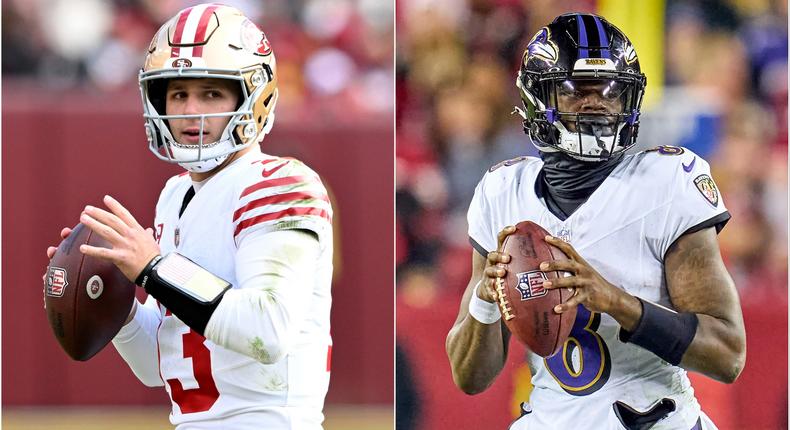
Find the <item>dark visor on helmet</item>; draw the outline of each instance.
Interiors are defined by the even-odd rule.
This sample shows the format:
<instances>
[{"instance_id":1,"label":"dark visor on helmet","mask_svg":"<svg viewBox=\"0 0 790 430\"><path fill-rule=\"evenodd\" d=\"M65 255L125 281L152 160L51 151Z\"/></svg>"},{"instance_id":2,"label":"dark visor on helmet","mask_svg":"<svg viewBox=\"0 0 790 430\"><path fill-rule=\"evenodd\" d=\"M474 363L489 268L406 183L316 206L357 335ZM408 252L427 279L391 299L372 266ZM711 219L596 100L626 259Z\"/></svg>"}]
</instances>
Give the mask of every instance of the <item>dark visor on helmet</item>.
<instances>
[{"instance_id":1,"label":"dark visor on helmet","mask_svg":"<svg viewBox=\"0 0 790 430\"><path fill-rule=\"evenodd\" d=\"M604 111L610 114L618 114L629 113L633 107L634 87L633 83L610 79L569 79L553 81L553 88L548 89L553 101L552 105L561 112L577 112L581 109Z\"/></svg>"}]
</instances>

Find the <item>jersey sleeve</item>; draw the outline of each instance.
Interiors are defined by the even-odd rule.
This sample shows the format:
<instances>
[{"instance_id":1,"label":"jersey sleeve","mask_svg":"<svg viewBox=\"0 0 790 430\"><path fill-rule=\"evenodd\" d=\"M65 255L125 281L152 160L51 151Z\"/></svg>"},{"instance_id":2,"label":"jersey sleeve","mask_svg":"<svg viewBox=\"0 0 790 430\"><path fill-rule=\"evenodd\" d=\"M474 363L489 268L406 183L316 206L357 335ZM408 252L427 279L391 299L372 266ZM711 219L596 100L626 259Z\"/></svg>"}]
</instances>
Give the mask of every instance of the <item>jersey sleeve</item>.
<instances>
[{"instance_id":1,"label":"jersey sleeve","mask_svg":"<svg viewBox=\"0 0 790 430\"><path fill-rule=\"evenodd\" d=\"M152 387L163 385L159 370L159 355L157 339L157 333L162 317L156 301L152 296L148 297L144 305L137 302L137 307L134 317L128 324L124 325L112 341L115 348L137 377L144 385Z\"/></svg>"},{"instance_id":2,"label":"jersey sleeve","mask_svg":"<svg viewBox=\"0 0 790 430\"><path fill-rule=\"evenodd\" d=\"M275 231L299 229L311 231L317 235L322 248L331 244L331 232L332 208L327 191L318 175L297 159L272 158L256 163L250 176L250 180L246 181L235 204L233 215L234 237L237 246L253 233L263 233Z\"/></svg>"},{"instance_id":3,"label":"jersey sleeve","mask_svg":"<svg viewBox=\"0 0 790 430\"><path fill-rule=\"evenodd\" d=\"M710 227L715 227L718 233L731 216L725 206L721 195L711 175L709 164L701 158L688 150L688 155L681 158L674 171L675 180L668 204L656 215L665 221L655 224L662 225L662 233L659 237L658 248L659 255L663 257L669 248L680 236Z\"/></svg>"},{"instance_id":4,"label":"jersey sleeve","mask_svg":"<svg viewBox=\"0 0 790 430\"><path fill-rule=\"evenodd\" d=\"M251 235L239 248L236 258L236 270L239 287L227 292L212 315L205 329L206 338L221 346L253 358L265 364L271 364L280 360L289 352L305 323L316 282L316 275L321 253L320 246L313 236L299 231L276 231Z\"/></svg>"},{"instance_id":5,"label":"jersey sleeve","mask_svg":"<svg viewBox=\"0 0 790 430\"><path fill-rule=\"evenodd\" d=\"M469 240L474 249L482 255L486 256L488 252L496 249L496 235L492 223L493 215L491 211L492 206L486 193L488 174L485 175L477 185L467 213L468 229Z\"/></svg>"}]
</instances>

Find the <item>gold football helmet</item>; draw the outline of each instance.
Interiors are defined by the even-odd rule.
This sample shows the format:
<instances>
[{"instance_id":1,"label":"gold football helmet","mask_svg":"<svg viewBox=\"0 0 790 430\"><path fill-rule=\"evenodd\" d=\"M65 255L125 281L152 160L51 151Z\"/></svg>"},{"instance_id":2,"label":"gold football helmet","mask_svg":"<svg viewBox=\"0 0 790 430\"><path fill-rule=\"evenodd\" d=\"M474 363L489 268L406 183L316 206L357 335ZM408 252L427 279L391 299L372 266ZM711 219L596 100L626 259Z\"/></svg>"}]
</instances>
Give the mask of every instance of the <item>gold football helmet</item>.
<instances>
[{"instance_id":1,"label":"gold football helmet","mask_svg":"<svg viewBox=\"0 0 790 430\"><path fill-rule=\"evenodd\" d=\"M202 4L182 10L160 28L149 46L144 66L138 75L143 103L146 131L151 151L160 159L180 165L193 172L205 172L214 169L231 154L261 140L271 130L278 94L275 56L264 33L237 9L219 4ZM235 111L193 115L165 115L167 81L174 78L219 78L237 81L240 86L240 101ZM202 135L198 144L181 144L175 140L169 128L168 119L199 118L202 132L206 117L230 116L230 121L217 142L203 142Z\"/></svg>"}]
</instances>

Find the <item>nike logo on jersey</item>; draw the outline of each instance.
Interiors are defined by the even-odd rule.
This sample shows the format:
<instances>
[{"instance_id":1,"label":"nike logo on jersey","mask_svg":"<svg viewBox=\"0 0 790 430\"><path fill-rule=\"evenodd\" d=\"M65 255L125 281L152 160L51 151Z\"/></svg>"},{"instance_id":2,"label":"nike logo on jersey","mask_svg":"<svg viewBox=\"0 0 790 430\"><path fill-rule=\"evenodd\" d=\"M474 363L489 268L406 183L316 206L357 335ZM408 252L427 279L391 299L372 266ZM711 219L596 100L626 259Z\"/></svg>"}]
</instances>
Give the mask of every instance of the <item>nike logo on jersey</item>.
<instances>
[{"instance_id":1,"label":"nike logo on jersey","mask_svg":"<svg viewBox=\"0 0 790 430\"><path fill-rule=\"evenodd\" d=\"M688 173L691 172L694 166L696 161L696 157L694 157L690 163L689 164L689 165L682 164L684 171Z\"/></svg>"},{"instance_id":2,"label":"nike logo on jersey","mask_svg":"<svg viewBox=\"0 0 790 430\"><path fill-rule=\"evenodd\" d=\"M263 168L261 173L264 178L269 177L287 164L288 164L288 161L285 162L274 167L269 169Z\"/></svg>"}]
</instances>

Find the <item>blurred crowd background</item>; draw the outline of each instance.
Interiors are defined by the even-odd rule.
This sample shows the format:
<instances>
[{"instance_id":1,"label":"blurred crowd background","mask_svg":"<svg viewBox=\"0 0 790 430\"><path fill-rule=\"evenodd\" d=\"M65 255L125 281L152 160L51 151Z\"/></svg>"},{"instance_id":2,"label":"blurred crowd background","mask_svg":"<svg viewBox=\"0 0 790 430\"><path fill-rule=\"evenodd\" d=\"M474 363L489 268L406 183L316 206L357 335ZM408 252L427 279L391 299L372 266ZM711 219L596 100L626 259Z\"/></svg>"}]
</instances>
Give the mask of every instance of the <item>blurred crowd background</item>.
<instances>
[{"instance_id":1,"label":"blurred crowd background","mask_svg":"<svg viewBox=\"0 0 790 430\"><path fill-rule=\"evenodd\" d=\"M354 122L356 115L372 115L390 118L393 110L392 69L394 27L392 3L374 0L226 0L218 2L239 8L265 32L272 43L278 65L280 96L277 121L302 121L306 118L316 121L337 122ZM181 9L203 2L186 0L7 0L2 5L2 71L5 78L32 80L37 85L54 90L77 87L108 93L130 90L136 91L137 74L152 36L163 23Z\"/></svg>"},{"instance_id":2,"label":"blurred crowd background","mask_svg":"<svg viewBox=\"0 0 790 430\"><path fill-rule=\"evenodd\" d=\"M456 315L458 302L471 274L471 247L468 242L466 213L476 185L490 165L521 155L538 155L522 128L520 118L512 113L514 106L522 106L514 83L524 48L532 36L558 14L575 11L601 13L602 1L530 0L404 0L397 3L396 94L397 277L399 369L410 376L424 366L430 345L421 343L432 328L411 321L423 319L442 325L431 334L438 345L432 353L441 363L434 371L450 374L443 348L444 338ZM708 160L732 219L719 237L723 257L736 282L745 307L758 302L787 312L788 192L787 163L788 44L786 0L654 0L627 5L643 15L642 5L663 3L663 60L659 75L648 76L648 102L643 105L637 151L660 145L686 146ZM397 385L405 402L397 417L405 429L416 423L435 430L454 417L448 412L440 418L420 416L435 413L424 401L436 395L427 388L432 383L416 375L413 387ZM467 403L453 395L459 392L450 382L445 387L462 417ZM765 351L750 349L747 371ZM747 336L757 341L754 324L747 321ZM779 335L786 330L786 318L776 322ZM634 40L643 28L624 31ZM642 53L636 45L644 69L649 52ZM720 417L721 429L735 422ZM484 409L485 400L475 397L474 403ZM438 312L446 314L442 321L432 316ZM786 368L786 347L780 362ZM661 18L648 15L656 23Z\"/></svg>"}]
</instances>

